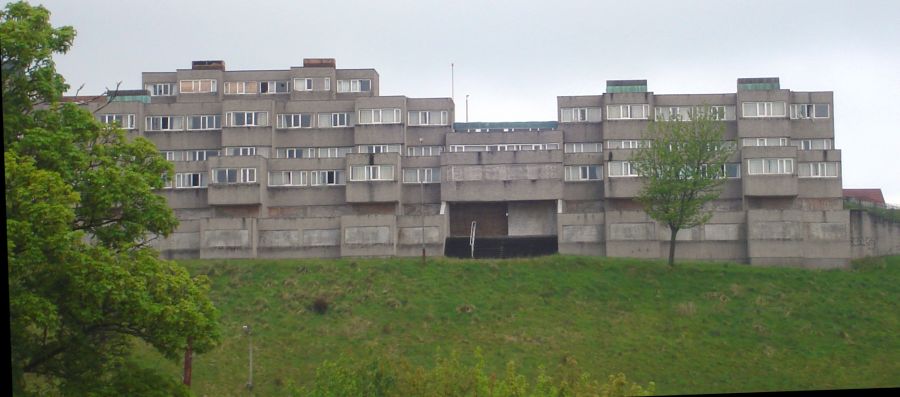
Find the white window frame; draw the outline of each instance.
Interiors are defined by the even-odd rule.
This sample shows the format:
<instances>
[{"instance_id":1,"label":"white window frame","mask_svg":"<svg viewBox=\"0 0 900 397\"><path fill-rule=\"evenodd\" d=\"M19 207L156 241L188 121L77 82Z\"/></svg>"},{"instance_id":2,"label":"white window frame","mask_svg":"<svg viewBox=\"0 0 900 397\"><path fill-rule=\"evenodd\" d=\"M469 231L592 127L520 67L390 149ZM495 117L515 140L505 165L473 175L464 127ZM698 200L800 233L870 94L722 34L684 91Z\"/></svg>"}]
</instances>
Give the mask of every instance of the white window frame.
<instances>
[{"instance_id":1,"label":"white window frame","mask_svg":"<svg viewBox=\"0 0 900 397\"><path fill-rule=\"evenodd\" d=\"M839 162L805 162L798 164L798 177L803 178L837 178L839 173ZM828 174L829 167L833 167L832 170L834 171L832 175ZM806 172L801 172L799 171L805 168Z\"/></svg>"},{"instance_id":2,"label":"white window frame","mask_svg":"<svg viewBox=\"0 0 900 397\"><path fill-rule=\"evenodd\" d=\"M402 123L402 113L400 108L383 108L381 109L359 109L357 123L361 125L396 124ZM394 121L384 121L384 115L388 113L393 115ZM367 122L364 122L363 114L368 114L371 121Z\"/></svg>"},{"instance_id":3,"label":"white window frame","mask_svg":"<svg viewBox=\"0 0 900 397\"><path fill-rule=\"evenodd\" d=\"M343 176L344 171L340 170L317 170L308 172L310 176L309 183L310 186L338 186L347 184ZM330 183L327 179L331 179L327 175L333 175L333 179ZM325 183L321 183L320 179L325 179Z\"/></svg>"},{"instance_id":4,"label":"white window frame","mask_svg":"<svg viewBox=\"0 0 900 397\"><path fill-rule=\"evenodd\" d=\"M761 137L757 138L742 138L742 147L782 147L791 146L789 138L783 137Z\"/></svg>"},{"instance_id":5,"label":"white window frame","mask_svg":"<svg viewBox=\"0 0 900 397\"><path fill-rule=\"evenodd\" d=\"M583 142L579 143L565 143L565 153L598 153L602 152L602 143L598 142Z\"/></svg>"},{"instance_id":6,"label":"white window frame","mask_svg":"<svg viewBox=\"0 0 900 397\"><path fill-rule=\"evenodd\" d=\"M267 111L234 111L230 112L226 112L226 120L228 127L264 127L269 126L268 113ZM243 116L243 124L237 125L235 121L239 114Z\"/></svg>"},{"instance_id":7,"label":"white window frame","mask_svg":"<svg viewBox=\"0 0 900 397\"><path fill-rule=\"evenodd\" d=\"M274 80L272 81L262 81L258 82L258 90L261 95L286 94L291 92L291 84L290 80ZM284 83L286 90L282 92L277 91L278 83ZM266 92L263 92L263 83L267 86Z\"/></svg>"},{"instance_id":8,"label":"white window frame","mask_svg":"<svg viewBox=\"0 0 900 397\"><path fill-rule=\"evenodd\" d=\"M353 182L378 181L395 181L394 165L355 165L350 167L350 176L349 180Z\"/></svg>"},{"instance_id":9,"label":"white window frame","mask_svg":"<svg viewBox=\"0 0 900 397\"><path fill-rule=\"evenodd\" d=\"M117 122L119 123L119 127L123 129L130 130L135 129L135 114L103 114L98 117L100 117L100 121L106 124L113 124Z\"/></svg>"},{"instance_id":10,"label":"white window frame","mask_svg":"<svg viewBox=\"0 0 900 397\"><path fill-rule=\"evenodd\" d=\"M172 96L176 95L175 83L151 83L147 85L147 89L151 96Z\"/></svg>"},{"instance_id":11,"label":"white window frame","mask_svg":"<svg viewBox=\"0 0 900 397\"><path fill-rule=\"evenodd\" d=\"M449 111L445 110L413 110L415 111L408 111L407 124L411 126L442 126L449 125Z\"/></svg>"},{"instance_id":12,"label":"white window frame","mask_svg":"<svg viewBox=\"0 0 900 397\"><path fill-rule=\"evenodd\" d=\"M247 95L256 94L259 87L259 82L255 81L230 81L223 83L224 87L223 87L225 95Z\"/></svg>"},{"instance_id":13,"label":"white window frame","mask_svg":"<svg viewBox=\"0 0 900 397\"><path fill-rule=\"evenodd\" d=\"M256 147L225 147L225 156L255 156L257 152Z\"/></svg>"},{"instance_id":14,"label":"white window frame","mask_svg":"<svg viewBox=\"0 0 900 397\"><path fill-rule=\"evenodd\" d=\"M742 118L783 118L788 116L786 102L782 101L769 101L765 102L742 102ZM755 115L748 115L747 109L753 109L755 106ZM781 109L782 114L776 114L775 112L777 103Z\"/></svg>"},{"instance_id":15,"label":"white window frame","mask_svg":"<svg viewBox=\"0 0 900 397\"><path fill-rule=\"evenodd\" d=\"M330 77L309 77L305 78L293 78L294 91L306 92L321 91L330 91ZM315 80L323 80L323 88L320 90L315 89Z\"/></svg>"},{"instance_id":16,"label":"white window frame","mask_svg":"<svg viewBox=\"0 0 900 397\"><path fill-rule=\"evenodd\" d=\"M240 183L257 183L256 174L257 169L255 168L240 168Z\"/></svg>"},{"instance_id":17,"label":"white window frame","mask_svg":"<svg viewBox=\"0 0 900 397\"><path fill-rule=\"evenodd\" d=\"M431 167L429 168L404 168L403 171L402 182L406 184L423 184L440 183L440 167ZM414 180L409 180L412 178L408 178L414 174Z\"/></svg>"},{"instance_id":18,"label":"white window frame","mask_svg":"<svg viewBox=\"0 0 900 397\"><path fill-rule=\"evenodd\" d=\"M371 92L372 90L372 79L343 79L341 80L337 80L337 93L348 93ZM362 81L368 81L369 86L369 90L362 90Z\"/></svg>"},{"instance_id":19,"label":"white window frame","mask_svg":"<svg viewBox=\"0 0 900 397\"><path fill-rule=\"evenodd\" d=\"M559 121L563 123L602 122L602 107L571 107L569 108L560 108L560 117Z\"/></svg>"},{"instance_id":20,"label":"white window frame","mask_svg":"<svg viewBox=\"0 0 900 397\"><path fill-rule=\"evenodd\" d=\"M794 159L788 158L755 158L753 159L748 159L747 174L750 175L794 175ZM761 162L760 165L762 172L753 172L754 166L750 165L754 162ZM774 160L776 167L775 171L771 169L771 165Z\"/></svg>"},{"instance_id":21,"label":"white window frame","mask_svg":"<svg viewBox=\"0 0 900 397\"><path fill-rule=\"evenodd\" d=\"M609 161L607 165L609 176L610 178L631 177L638 177L640 176L635 169L630 161ZM612 172L614 167L611 165L615 163L616 164L621 164L622 174L620 175L613 175Z\"/></svg>"},{"instance_id":22,"label":"white window frame","mask_svg":"<svg viewBox=\"0 0 900 397\"><path fill-rule=\"evenodd\" d=\"M412 157L422 157L439 156L443 151L443 146L407 146L407 156Z\"/></svg>"},{"instance_id":23,"label":"white window frame","mask_svg":"<svg viewBox=\"0 0 900 397\"><path fill-rule=\"evenodd\" d=\"M293 113L289 114L278 114L276 118L276 128L283 129L312 128L313 128L313 121L314 115L311 113ZM307 117L308 125L303 125L303 120L304 116Z\"/></svg>"},{"instance_id":24,"label":"white window frame","mask_svg":"<svg viewBox=\"0 0 900 397\"><path fill-rule=\"evenodd\" d=\"M211 180L216 184L229 184L240 183L239 174L237 168L215 168L210 171L211 173ZM225 180L220 182L219 178L219 173L224 171ZM232 182L227 180L233 175L234 181Z\"/></svg>"},{"instance_id":25,"label":"white window frame","mask_svg":"<svg viewBox=\"0 0 900 397\"><path fill-rule=\"evenodd\" d=\"M648 120L649 118L650 109L649 104L620 104L618 105L607 105L606 114L606 120ZM636 117L633 115L632 108L639 106L642 108L643 117ZM613 112L609 110L615 107L619 108L619 112ZM619 117L613 117L613 113L619 113Z\"/></svg>"},{"instance_id":26,"label":"white window frame","mask_svg":"<svg viewBox=\"0 0 900 397\"><path fill-rule=\"evenodd\" d=\"M217 80L213 79L191 79L189 80L180 80L178 84L178 88L179 92L183 94L186 93L190 94L199 93L217 93ZM210 91L201 91L202 86L204 82L210 82ZM188 91L183 90L182 86L186 83L191 84L191 89Z\"/></svg>"},{"instance_id":27,"label":"white window frame","mask_svg":"<svg viewBox=\"0 0 900 397\"><path fill-rule=\"evenodd\" d=\"M184 130L185 125L183 116L146 116L145 121L145 131L179 131ZM154 119L159 121L159 128L152 128ZM164 120L167 128L162 128ZM180 124L180 128L175 125Z\"/></svg>"},{"instance_id":28,"label":"white window frame","mask_svg":"<svg viewBox=\"0 0 900 397\"><path fill-rule=\"evenodd\" d=\"M221 115L190 115L186 117L186 130L194 131L207 130L217 130L221 129ZM200 122L199 128L192 128L191 126L193 118L199 118Z\"/></svg>"},{"instance_id":29,"label":"white window frame","mask_svg":"<svg viewBox=\"0 0 900 397\"><path fill-rule=\"evenodd\" d=\"M598 181L602 180L603 174L602 169L602 165L573 165L571 166L566 166L564 172L564 180L568 182L581 182ZM594 169L594 174L595 178L591 178L591 169Z\"/></svg>"},{"instance_id":30,"label":"white window frame","mask_svg":"<svg viewBox=\"0 0 900 397\"><path fill-rule=\"evenodd\" d=\"M190 172L188 173L175 173L175 183L174 187L177 189L204 188L208 187L204 173L196 172Z\"/></svg>"}]
</instances>

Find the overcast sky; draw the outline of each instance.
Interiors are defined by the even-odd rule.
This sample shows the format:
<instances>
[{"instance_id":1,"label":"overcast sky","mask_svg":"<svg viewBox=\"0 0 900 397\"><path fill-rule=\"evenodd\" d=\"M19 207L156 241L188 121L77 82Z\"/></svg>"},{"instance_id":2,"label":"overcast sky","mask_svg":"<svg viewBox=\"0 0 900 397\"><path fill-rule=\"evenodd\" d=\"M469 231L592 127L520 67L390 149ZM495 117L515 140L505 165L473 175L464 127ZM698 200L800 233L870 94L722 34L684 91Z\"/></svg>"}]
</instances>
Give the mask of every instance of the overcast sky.
<instances>
[{"instance_id":1,"label":"overcast sky","mask_svg":"<svg viewBox=\"0 0 900 397\"><path fill-rule=\"evenodd\" d=\"M55 25L72 25L79 32L72 51L56 58L58 68L74 89L83 84L82 94L97 94L121 81L123 89L140 88L141 72L190 68L192 60L223 59L228 69L283 69L302 65L302 58L335 57L338 68L375 68L381 76L381 95L405 95L411 97L447 97L451 92L450 64L454 62L457 121L465 121L465 95L469 95L469 121L556 120L556 96L602 94L608 79L648 79L649 90L658 94L735 92L738 77L781 77L781 87L798 91L834 91L835 146L842 151L844 188L882 188L888 202L900 205L900 122L900 1L724 1L465 1L329 1L43 0Z\"/></svg>"}]
</instances>

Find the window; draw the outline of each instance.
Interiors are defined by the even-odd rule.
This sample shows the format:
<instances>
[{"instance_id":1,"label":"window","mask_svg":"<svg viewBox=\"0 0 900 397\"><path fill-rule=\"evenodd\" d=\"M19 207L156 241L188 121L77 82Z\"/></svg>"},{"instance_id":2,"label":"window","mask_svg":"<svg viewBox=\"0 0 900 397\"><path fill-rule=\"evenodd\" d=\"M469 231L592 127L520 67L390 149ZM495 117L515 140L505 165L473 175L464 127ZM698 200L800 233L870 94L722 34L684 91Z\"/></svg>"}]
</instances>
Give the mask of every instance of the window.
<instances>
[{"instance_id":1,"label":"window","mask_svg":"<svg viewBox=\"0 0 900 397\"><path fill-rule=\"evenodd\" d=\"M440 168L403 168L403 183L440 183Z\"/></svg>"},{"instance_id":2,"label":"window","mask_svg":"<svg viewBox=\"0 0 900 397\"><path fill-rule=\"evenodd\" d=\"M424 156L439 156L443 150L443 146L407 146L407 156L415 157Z\"/></svg>"},{"instance_id":3,"label":"window","mask_svg":"<svg viewBox=\"0 0 900 397\"><path fill-rule=\"evenodd\" d=\"M779 174L793 174L793 159L761 158L757 159L748 159L748 175L754 175Z\"/></svg>"},{"instance_id":4,"label":"window","mask_svg":"<svg viewBox=\"0 0 900 397\"><path fill-rule=\"evenodd\" d=\"M277 117L277 121L276 128L312 128L312 114L279 114Z\"/></svg>"},{"instance_id":5,"label":"window","mask_svg":"<svg viewBox=\"0 0 900 397\"><path fill-rule=\"evenodd\" d=\"M268 94L289 93L289 81L264 81L259 83L259 94Z\"/></svg>"},{"instance_id":6,"label":"window","mask_svg":"<svg viewBox=\"0 0 900 397\"><path fill-rule=\"evenodd\" d=\"M294 91L330 91L330 80L329 76L324 78L294 78Z\"/></svg>"},{"instance_id":7,"label":"window","mask_svg":"<svg viewBox=\"0 0 900 397\"><path fill-rule=\"evenodd\" d=\"M807 139L803 140L794 140L790 143L794 146L797 146L799 150L827 150L831 149L831 141L828 139Z\"/></svg>"},{"instance_id":8,"label":"window","mask_svg":"<svg viewBox=\"0 0 900 397\"><path fill-rule=\"evenodd\" d=\"M162 151L161 154L165 157L167 161L180 161L181 159L180 152L172 151Z\"/></svg>"},{"instance_id":9,"label":"window","mask_svg":"<svg viewBox=\"0 0 900 397\"><path fill-rule=\"evenodd\" d=\"M199 79L197 80L183 80L179 81L179 91L182 93L212 93L217 92L217 81L213 79Z\"/></svg>"},{"instance_id":10,"label":"window","mask_svg":"<svg viewBox=\"0 0 900 397\"><path fill-rule=\"evenodd\" d=\"M650 141L642 140L608 140L607 143L607 149L636 149L641 147L650 145Z\"/></svg>"},{"instance_id":11,"label":"window","mask_svg":"<svg viewBox=\"0 0 900 397\"><path fill-rule=\"evenodd\" d=\"M135 114L105 114L100 116L100 121L106 124L118 125L120 128L127 129L135 129Z\"/></svg>"},{"instance_id":12,"label":"window","mask_svg":"<svg viewBox=\"0 0 900 397\"><path fill-rule=\"evenodd\" d=\"M565 181L579 181L602 180L602 166L598 165L582 165L578 166L565 166Z\"/></svg>"},{"instance_id":13,"label":"window","mask_svg":"<svg viewBox=\"0 0 900 397\"><path fill-rule=\"evenodd\" d=\"M601 152L602 144L598 142L599 143L565 143L565 153L594 153Z\"/></svg>"},{"instance_id":14,"label":"window","mask_svg":"<svg viewBox=\"0 0 900 397\"><path fill-rule=\"evenodd\" d=\"M394 165L367 165L365 166L350 166L350 181L389 181L394 180Z\"/></svg>"},{"instance_id":15,"label":"window","mask_svg":"<svg viewBox=\"0 0 900 397\"><path fill-rule=\"evenodd\" d=\"M436 110L434 111L412 111L408 112L408 125L413 126L442 125L449 125L449 112L445 110Z\"/></svg>"},{"instance_id":16,"label":"window","mask_svg":"<svg viewBox=\"0 0 900 397\"><path fill-rule=\"evenodd\" d=\"M226 147L225 150L225 156L256 156L256 147Z\"/></svg>"},{"instance_id":17,"label":"window","mask_svg":"<svg viewBox=\"0 0 900 397\"><path fill-rule=\"evenodd\" d=\"M348 113L318 113L318 128L327 128L348 127Z\"/></svg>"},{"instance_id":18,"label":"window","mask_svg":"<svg viewBox=\"0 0 900 397\"><path fill-rule=\"evenodd\" d=\"M726 178L740 178L740 163L725 163L724 166L724 174Z\"/></svg>"},{"instance_id":19,"label":"window","mask_svg":"<svg viewBox=\"0 0 900 397\"><path fill-rule=\"evenodd\" d=\"M256 183L256 168L240 168L241 176L241 183Z\"/></svg>"},{"instance_id":20,"label":"window","mask_svg":"<svg viewBox=\"0 0 900 397\"><path fill-rule=\"evenodd\" d=\"M218 169L212 169L212 175L213 183L218 183L222 184L227 183L238 183L238 170L231 168L220 168Z\"/></svg>"},{"instance_id":21,"label":"window","mask_svg":"<svg viewBox=\"0 0 900 397\"><path fill-rule=\"evenodd\" d=\"M343 158L348 154L353 153L353 147L324 147L317 149L317 154L319 158Z\"/></svg>"},{"instance_id":22,"label":"window","mask_svg":"<svg viewBox=\"0 0 900 397\"><path fill-rule=\"evenodd\" d=\"M746 147L749 146L789 146L789 138L743 138L742 142L742 146Z\"/></svg>"},{"instance_id":23,"label":"window","mask_svg":"<svg viewBox=\"0 0 900 397\"><path fill-rule=\"evenodd\" d=\"M254 94L256 94L258 89L258 83L255 81L249 81L245 82L224 82L224 93L227 95Z\"/></svg>"},{"instance_id":24,"label":"window","mask_svg":"<svg viewBox=\"0 0 900 397\"><path fill-rule=\"evenodd\" d=\"M348 92L371 92L371 79L354 79L352 80L337 80L337 92L341 93Z\"/></svg>"},{"instance_id":25,"label":"window","mask_svg":"<svg viewBox=\"0 0 900 397\"><path fill-rule=\"evenodd\" d=\"M314 186L325 185L344 185L345 183L344 171L340 170L321 170L319 171L310 171L310 185Z\"/></svg>"},{"instance_id":26,"label":"window","mask_svg":"<svg viewBox=\"0 0 900 397\"><path fill-rule=\"evenodd\" d=\"M610 120L635 119L648 119L649 109L649 104L632 104L628 105L607 105L607 119Z\"/></svg>"},{"instance_id":27,"label":"window","mask_svg":"<svg viewBox=\"0 0 900 397\"><path fill-rule=\"evenodd\" d=\"M838 162L814 162L812 163L799 163L798 170L799 177L818 178L829 178L838 176Z\"/></svg>"},{"instance_id":28,"label":"window","mask_svg":"<svg viewBox=\"0 0 900 397\"><path fill-rule=\"evenodd\" d=\"M358 153L401 153L401 145L397 144L398 145L362 145L358 146L357 154Z\"/></svg>"},{"instance_id":29,"label":"window","mask_svg":"<svg viewBox=\"0 0 900 397\"><path fill-rule=\"evenodd\" d=\"M803 119L824 118L828 118L830 114L829 104L792 104L790 111L790 119Z\"/></svg>"},{"instance_id":30,"label":"window","mask_svg":"<svg viewBox=\"0 0 900 397\"><path fill-rule=\"evenodd\" d=\"M359 124L395 124L401 122L401 110L397 108L389 108L385 109L359 109Z\"/></svg>"},{"instance_id":31,"label":"window","mask_svg":"<svg viewBox=\"0 0 900 397\"><path fill-rule=\"evenodd\" d=\"M269 172L268 179L268 186L304 186L308 185L308 171L275 171Z\"/></svg>"},{"instance_id":32,"label":"window","mask_svg":"<svg viewBox=\"0 0 900 397\"><path fill-rule=\"evenodd\" d=\"M207 187L207 182L205 173L175 173L175 188L200 188Z\"/></svg>"},{"instance_id":33,"label":"window","mask_svg":"<svg viewBox=\"0 0 900 397\"><path fill-rule=\"evenodd\" d=\"M450 145L450 152L482 152L517 151L548 150L560 150L560 143L548 143L546 144L505 144L483 145Z\"/></svg>"},{"instance_id":34,"label":"window","mask_svg":"<svg viewBox=\"0 0 900 397\"><path fill-rule=\"evenodd\" d=\"M276 158L315 158L315 148L276 148Z\"/></svg>"},{"instance_id":35,"label":"window","mask_svg":"<svg viewBox=\"0 0 900 397\"><path fill-rule=\"evenodd\" d=\"M217 157L221 154L219 150L190 150L185 152L185 161L206 161L210 157Z\"/></svg>"},{"instance_id":36,"label":"window","mask_svg":"<svg viewBox=\"0 0 900 397\"><path fill-rule=\"evenodd\" d=\"M609 177L634 177L639 176L637 172L629 161L611 161L606 164L609 170Z\"/></svg>"},{"instance_id":37,"label":"window","mask_svg":"<svg viewBox=\"0 0 900 397\"><path fill-rule=\"evenodd\" d=\"M560 108L560 122L597 122L601 121L601 108L597 107L588 107L584 108Z\"/></svg>"},{"instance_id":38,"label":"window","mask_svg":"<svg viewBox=\"0 0 900 397\"><path fill-rule=\"evenodd\" d=\"M748 118L763 117L782 117L786 116L786 102L743 102L742 107L743 113L742 117Z\"/></svg>"},{"instance_id":39,"label":"window","mask_svg":"<svg viewBox=\"0 0 900 397\"><path fill-rule=\"evenodd\" d=\"M188 121L188 130L214 130L221 129L221 115L192 115L187 117Z\"/></svg>"},{"instance_id":40,"label":"window","mask_svg":"<svg viewBox=\"0 0 900 397\"><path fill-rule=\"evenodd\" d=\"M154 83L146 85L146 89L149 91L151 96L171 96L175 94L174 89L174 83Z\"/></svg>"},{"instance_id":41,"label":"window","mask_svg":"<svg viewBox=\"0 0 900 397\"><path fill-rule=\"evenodd\" d=\"M148 116L146 119L146 131L159 131L182 130L184 129L184 116Z\"/></svg>"},{"instance_id":42,"label":"window","mask_svg":"<svg viewBox=\"0 0 900 397\"><path fill-rule=\"evenodd\" d=\"M226 112L226 119L230 124L228 125L232 127L249 126L268 126L268 112L240 111L235 112Z\"/></svg>"}]
</instances>

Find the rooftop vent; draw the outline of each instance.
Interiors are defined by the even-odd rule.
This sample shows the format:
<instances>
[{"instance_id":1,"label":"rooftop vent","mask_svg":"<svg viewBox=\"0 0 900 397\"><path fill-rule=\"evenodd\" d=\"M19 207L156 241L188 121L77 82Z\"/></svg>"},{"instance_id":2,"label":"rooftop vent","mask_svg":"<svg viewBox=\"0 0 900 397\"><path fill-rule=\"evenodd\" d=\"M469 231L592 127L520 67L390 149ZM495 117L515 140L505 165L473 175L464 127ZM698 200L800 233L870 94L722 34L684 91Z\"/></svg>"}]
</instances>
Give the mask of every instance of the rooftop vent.
<instances>
[{"instance_id":1,"label":"rooftop vent","mask_svg":"<svg viewBox=\"0 0 900 397\"><path fill-rule=\"evenodd\" d=\"M776 90L780 89L779 77L771 77L767 78L738 78L738 90L741 91L768 90Z\"/></svg>"},{"instance_id":2,"label":"rooftop vent","mask_svg":"<svg viewBox=\"0 0 900 397\"><path fill-rule=\"evenodd\" d=\"M303 58L303 67L321 67L334 68L336 67L336 63L334 58Z\"/></svg>"},{"instance_id":3,"label":"rooftop vent","mask_svg":"<svg viewBox=\"0 0 900 397\"><path fill-rule=\"evenodd\" d=\"M225 65L223 60L202 60L200 61L192 61L192 70L220 70L225 71Z\"/></svg>"},{"instance_id":4,"label":"rooftop vent","mask_svg":"<svg viewBox=\"0 0 900 397\"><path fill-rule=\"evenodd\" d=\"M606 93L617 93L636 92L643 93L647 92L647 80L607 80Z\"/></svg>"}]
</instances>

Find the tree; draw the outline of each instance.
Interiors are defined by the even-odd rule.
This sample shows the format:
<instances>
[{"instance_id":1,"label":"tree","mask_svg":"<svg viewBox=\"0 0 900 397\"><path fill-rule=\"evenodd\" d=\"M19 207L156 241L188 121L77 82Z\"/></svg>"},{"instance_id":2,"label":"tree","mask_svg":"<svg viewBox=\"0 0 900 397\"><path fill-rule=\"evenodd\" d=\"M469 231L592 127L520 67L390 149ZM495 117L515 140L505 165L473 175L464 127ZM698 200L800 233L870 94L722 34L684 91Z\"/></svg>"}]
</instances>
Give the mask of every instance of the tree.
<instances>
[{"instance_id":1,"label":"tree","mask_svg":"<svg viewBox=\"0 0 900 397\"><path fill-rule=\"evenodd\" d=\"M673 267L677 232L704 224L712 217L712 212L704 208L705 204L718 198L720 194L718 187L725 181L725 163L734 151L733 146L723 141L724 123L715 119L717 115L710 107L698 107L692 111L689 119L682 119L679 115L666 119L659 119L650 123L645 137L650 143L637 150L632 159L632 163L640 175L645 178L645 183L637 198L651 218L668 226L670 230L669 265Z\"/></svg>"},{"instance_id":2,"label":"tree","mask_svg":"<svg viewBox=\"0 0 900 397\"><path fill-rule=\"evenodd\" d=\"M133 382L156 381L145 369L130 385L119 378L134 366L126 359L136 338L144 341L175 361L191 338L196 353L210 350L219 340L216 310L207 296L210 285L205 277L192 278L182 266L160 259L157 251L148 246L149 236L167 236L178 224L165 199L153 192L163 186L161 175L171 175L172 169L151 142L141 137L129 141L121 129L102 124L91 113L71 103L61 104L59 100L68 86L55 69L51 54L67 52L76 34L71 27L52 28L48 10L22 2L9 4L0 13L6 214L12 370L14 391L28 393L36 384L66 395L112 395L147 389Z\"/></svg>"}]
</instances>

